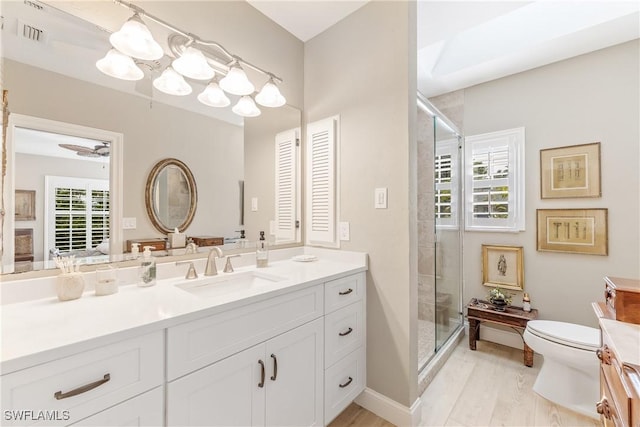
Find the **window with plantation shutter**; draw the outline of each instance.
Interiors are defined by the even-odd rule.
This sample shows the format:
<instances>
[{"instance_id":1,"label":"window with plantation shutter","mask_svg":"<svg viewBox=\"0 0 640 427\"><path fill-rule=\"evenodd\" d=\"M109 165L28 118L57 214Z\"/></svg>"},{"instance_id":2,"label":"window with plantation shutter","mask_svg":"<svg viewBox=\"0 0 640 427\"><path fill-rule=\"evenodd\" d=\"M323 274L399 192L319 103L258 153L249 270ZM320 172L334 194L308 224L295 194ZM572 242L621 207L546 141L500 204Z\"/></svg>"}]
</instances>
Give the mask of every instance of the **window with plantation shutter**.
<instances>
[{"instance_id":1,"label":"window with plantation shutter","mask_svg":"<svg viewBox=\"0 0 640 427\"><path fill-rule=\"evenodd\" d=\"M465 137L465 167L466 219L465 226L467 230L494 231L524 231L524 128L517 128L508 130L472 136Z\"/></svg>"},{"instance_id":2,"label":"window with plantation shutter","mask_svg":"<svg viewBox=\"0 0 640 427\"><path fill-rule=\"evenodd\" d=\"M435 202L435 219L436 227L441 228L458 228L458 191L459 187L458 158L458 138L446 141L438 141L436 145L434 162Z\"/></svg>"},{"instance_id":3,"label":"window with plantation shutter","mask_svg":"<svg viewBox=\"0 0 640 427\"><path fill-rule=\"evenodd\" d=\"M102 242L109 239L109 222L110 214L109 191L109 181L82 178L46 176L46 195L47 205L45 211L45 244L44 251L47 255L51 249L56 248L61 252L94 248Z\"/></svg>"},{"instance_id":4,"label":"window with plantation shutter","mask_svg":"<svg viewBox=\"0 0 640 427\"><path fill-rule=\"evenodd\" d=\"M306 172L306 239L309 244L335 247L337 244L336 231L336 147L337 117L327 119L308 124L307 129Z\"/></svg>"},{"instance_id":5,"label":"window with plantation shutter","mask_svg":"<svg viewBox=\"0 0 640 427\"><path fill-rule=\"evenodd\" d=\"M277 243L292 242L297 241L298 225L298 214L299 210L298 203L299 198L298 193L299 190L297 186L299 170L299 129L295 129L282 132L277 134L275 140L275 159L276 163L275 168L276 172L275 181L275 235Z\"/></svg>"}]
</instances>

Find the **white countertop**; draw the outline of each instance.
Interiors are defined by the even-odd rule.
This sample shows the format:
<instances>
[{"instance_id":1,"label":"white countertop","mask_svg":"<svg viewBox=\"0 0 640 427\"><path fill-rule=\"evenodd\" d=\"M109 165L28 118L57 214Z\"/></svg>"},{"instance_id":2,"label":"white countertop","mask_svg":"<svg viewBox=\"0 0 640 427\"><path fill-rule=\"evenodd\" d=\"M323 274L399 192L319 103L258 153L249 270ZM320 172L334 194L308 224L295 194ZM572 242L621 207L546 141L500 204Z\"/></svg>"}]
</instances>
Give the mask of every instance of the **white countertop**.
<instances>
[{"instance_id":1,"label":"white countertop","mask_svg":"<svg viewBox=\"0 0 640 427\"><path fill-rule=\"evenodd\" d=\"M612 319L600 318L599 320L601 328L611 339L615 346L614 351L616 352L618 360L624 363L640 366L640 325L624 322L617 321Z\"/></svg>"},{"instance_id":2,"label":"white countertop","mask_svg":"<svg viewBox=\"0 0 640 427\"><path fill-rule=\"evenodd\" d=\"M188 282L183 276L159 280L155 286L144 288L133 285L120 286L118 293L105 296L95 296L93 290L87 291L80 299L61 302L55 296L1 306L1 350L0 373L4 374L37 364L137 335L154 331L289 292L362 271L367 269L366 254L349 253L344 257L340 257L341 251L305 250L305 253L318 253L318 260L311 262L295 262L288 259L270 262L269 267L256 269L254 265L236 268L234 273L223 273L221 269L216 277L203 277ZM269 275L281 276L284 280L269 283L252 290L222 292L211 298L201 298L174 285L181 283L197 283L223 276L230 277L252 270Z\"/></svg>"}]
</instances>

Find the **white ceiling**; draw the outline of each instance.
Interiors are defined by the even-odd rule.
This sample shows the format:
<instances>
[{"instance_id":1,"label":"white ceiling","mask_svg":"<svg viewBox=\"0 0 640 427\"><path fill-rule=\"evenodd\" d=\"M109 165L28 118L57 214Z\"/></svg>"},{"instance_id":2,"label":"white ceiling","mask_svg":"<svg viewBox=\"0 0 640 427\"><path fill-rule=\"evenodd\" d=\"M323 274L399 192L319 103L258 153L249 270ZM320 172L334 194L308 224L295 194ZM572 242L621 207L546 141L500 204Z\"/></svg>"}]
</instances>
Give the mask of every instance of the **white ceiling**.
<instances>
[{"instance_id":1,"label":"white ceiling","mask_svg":"<svg viewBox=\"0 0 640 427\"><path fill-rule=\"evenodd\" d=\"M102 145L101 141L47 132L24 128L17 127L14 131L13 136L13 141L16 153L62 158L103 163L109 163L109 157L94 157L80 156L74 151L60 147L59 144L70 144L82 146L92 149L97 145Z\"/></svg>"}]
</instances>

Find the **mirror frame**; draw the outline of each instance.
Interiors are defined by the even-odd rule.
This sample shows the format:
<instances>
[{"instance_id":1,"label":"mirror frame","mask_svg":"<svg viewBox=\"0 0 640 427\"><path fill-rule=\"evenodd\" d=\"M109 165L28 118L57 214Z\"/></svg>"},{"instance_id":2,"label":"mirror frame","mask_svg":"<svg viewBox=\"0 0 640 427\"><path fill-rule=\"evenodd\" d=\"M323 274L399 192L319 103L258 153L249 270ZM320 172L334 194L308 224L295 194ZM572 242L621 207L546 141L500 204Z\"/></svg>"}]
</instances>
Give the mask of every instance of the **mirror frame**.
<instances>
[{"instance_id":1,"label":"mirror frame","mask_svg":"<svg viewBox=\"0 0 640 427\"><path fill-rule=\"evenodd\" d=\"M197 203L197 189L195 180L191 171L185 163L175 158L166 158L156 163L149 174L145 188L145 203L147 214L153 225L157 230L165 234L175 231L173 229L165 226L157 215L154 206L154 191L156 182L160 173L168 166L176 166L182 171L186 178L188 183L191 196L189 210L185 219L180 225L176 227L182 234L194 219Z\"/></svg>"}]
</instances>

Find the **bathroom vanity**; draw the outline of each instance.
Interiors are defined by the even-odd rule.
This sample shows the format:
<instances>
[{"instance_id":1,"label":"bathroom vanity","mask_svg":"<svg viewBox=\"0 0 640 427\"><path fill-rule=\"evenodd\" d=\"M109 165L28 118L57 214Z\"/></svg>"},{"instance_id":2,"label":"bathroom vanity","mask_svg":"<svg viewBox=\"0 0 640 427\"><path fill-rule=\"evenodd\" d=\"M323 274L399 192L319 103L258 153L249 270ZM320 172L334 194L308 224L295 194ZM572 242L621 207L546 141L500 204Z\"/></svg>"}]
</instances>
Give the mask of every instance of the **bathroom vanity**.
<instances>
[{"instance_id":1,"label":"bathroom vanity","mask_svg":"<svg viewBox=\"0 0 640 427\"><path fill-rule=\"evenodd\" d=\"M305 252L302 248L283 250L288 258L272 262L266 269L239 265L233 273L187 280L181 276L162 279L153 287L121 286L119 293L99 298L88 292L80 299L63 303L52 297L2 306L2 362L1 366L3 425L162 425L173 426L200 425L326 425L364 390L366 379L365 326L366 254L309 249L319 259L312 262L293 262L292 254Z\"/></svg>"}]
</instances>

